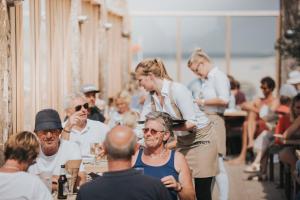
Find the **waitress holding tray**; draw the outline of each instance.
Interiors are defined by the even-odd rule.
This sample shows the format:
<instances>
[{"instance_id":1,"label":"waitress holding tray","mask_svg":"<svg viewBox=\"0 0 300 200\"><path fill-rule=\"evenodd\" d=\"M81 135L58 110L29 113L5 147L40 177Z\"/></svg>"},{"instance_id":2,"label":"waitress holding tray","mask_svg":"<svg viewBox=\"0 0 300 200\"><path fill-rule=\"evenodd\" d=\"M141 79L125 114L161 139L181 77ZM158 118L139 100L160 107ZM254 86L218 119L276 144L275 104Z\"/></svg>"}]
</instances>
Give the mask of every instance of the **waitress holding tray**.
<instances>
[{"instance_id":1,"label":"waitress holding tray","mask_svg":"<svg viewBox=\"0 0 300 200\"><path fill-rule=\"evenodd\" d=\"M183 85L172 81L168 74L162 61L158 59L145 59L137 65L135 70L137 79L140 85L146 89L149 93L143 106L140 120L145 120L145 116L152 111L157 111L166 112L174 118L185 120L187 121L181 126L177 127L175 133L177 136L177 149L185 156L192 171L193 179L194 177L196 195L198 200L211 200L211 185L213 177L218 173L218 158L217 145L214 137L215 135L214 130L211 123L205 114L201 112L198 106L193 101L192 93Z\"/></svg>"}]
</instances>

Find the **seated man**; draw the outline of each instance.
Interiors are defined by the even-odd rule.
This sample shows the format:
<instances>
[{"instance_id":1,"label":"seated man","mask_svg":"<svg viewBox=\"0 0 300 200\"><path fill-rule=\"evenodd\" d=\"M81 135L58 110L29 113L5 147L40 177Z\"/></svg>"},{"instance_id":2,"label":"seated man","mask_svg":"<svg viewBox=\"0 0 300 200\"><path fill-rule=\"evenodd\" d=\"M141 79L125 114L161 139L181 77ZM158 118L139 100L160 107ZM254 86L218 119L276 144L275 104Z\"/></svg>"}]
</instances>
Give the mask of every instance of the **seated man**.
<instances>
[{"instance_id":1,"label":"seated man","mask_svg":"<svg viewBox=\"0 0 300 200\"><path fill-rule=\"evenodd\" d=\"M102 122L106 121L105 120L105 118L98 107L96 105L96 93L99 93L100 91L96 89L96 87L94 85L90 84L86 84L81 87L81 91L85 96L88 101L89 105L89 110L88 119L94 120Z\"/></svg>"},{"instance_id":2,"label":"seated man","mask_svg":"<svg viewBox=\"0 0 300 200\"><path fill-rule=\"evenodd\" d=\"M131 158L134 154L136 147L136 136L131 128L123 126L115 126L107 135L104 144L104 150L107 155L108 161L108 172L106 172L101 176L94 180L82 186L79 191L77 196L77 200L88 199L93 199L112 200L116 199L131 200L138 200L142 199L147 200L172 200L166 188L161 181L151 177L142 175L139 171L131 168Z\"/></svg>"},{"instance_id":3,"label":"seated man","mask_svg":"<svg viewBox=\"0 0 300 200\"><path fill-rule=\"evenodd\" d=\"M64 124L64 131L63 139L72 141L78 143L81 151L81 155L85 157L90 155L90 146L94 143L102 143L109 129L107 125L101 122L93 120L88 120L88 103L86 98L80 94L73 94L67 98L66 107L66 111L68 119Z\"/></svg>"},{"instance_id":4,"label":"seated man","mask_svg":"<svg viewBox=\"0 0 300 200\"><path fill-rule=\"evenodd\" d=\"M40 111L36 114L35 125L35 132L40 142L41 147L40 150L41 150L35 164L29 167L28 171L33 174L39 174L42 172L51 172L53 176L53 180L54 184L56 183L60 172L60 167L65 164L69 160L80 160L81 158L80 150L77 144L69 141L62 140L59 138L62 130L61 120L56 110L50 109L45 109ZM83 165L81 165L78 175L79 176L77 185L85 182L85 175ZM56 189L55 185L52 189Z\"/></svg>"},{"instance_id":5,"label":"seated man","mask_svg":"<svg viewBox=\"0 0 300 200\"><path fill-rule=\"evenodd\" d=\"M247 148L252 148L254 143L254 138L258 136L261 132L265 130L270 130L266 123L270 119L268 119L275 111L279 105L279 100L275 97L274 97L272 93L275 88L275 81L270 77L264 77L261 81L261 87L264 97L257 99L252 102L246 102L241 105L241 108L246 111L248 111L248 115L247 119L243 124L242 147L241 152L239 156L235 159L230 161L229 163L234 164L239 164L244 163L246 158Z\"/></svg>"}]
</instances>

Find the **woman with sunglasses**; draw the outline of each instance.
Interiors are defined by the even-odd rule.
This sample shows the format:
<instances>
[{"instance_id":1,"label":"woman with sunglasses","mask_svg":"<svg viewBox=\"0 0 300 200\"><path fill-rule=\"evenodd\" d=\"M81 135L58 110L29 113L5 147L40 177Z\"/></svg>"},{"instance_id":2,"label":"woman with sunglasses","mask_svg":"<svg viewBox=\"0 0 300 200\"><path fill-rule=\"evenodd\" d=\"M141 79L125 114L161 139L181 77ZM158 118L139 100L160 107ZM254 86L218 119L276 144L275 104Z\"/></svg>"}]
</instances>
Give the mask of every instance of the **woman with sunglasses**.
<instances>
[{"instance_id":1,"label":"woman with sunglasses","mask_svg":"<svg viewBox=\"0 0 300 200\"><path fill-rule=\"evenodd\" d=\"M186 120L183 124L175 129L177 138L177 148L185 157L191 169L195 184L196 195L198 200L211 200L211 185L213 177L217 174L218 168L218 159L216 142L214 137L215 133L211 123L205 114L201 112L198 106L193 102L193 98L191 92L186 87L179 83L172 81L168 74L162 61L158 59L145 59L137 65L135 70L138 82L149 93L145 101L141 114L141 120L144 120L147 114L152 111L159 111L166 112L171 115L172 118Z\"/></svg>"},{"instance_id":2,"label":"woman with sunglasses","mask_svg":"<svg viewBox=\"0 0 300 200\"><path fill-rule=\"evenodd\" d=\"M33 164L39 153L40 146L37 137L31 132L24 131L10 137L6 143L4 151L5 161L4 165L0 169L0 192L1 196L0 199L41 199L48 200L52 199L50 192L47 188L45 184L40 180L38 176L27 173L27 170L30 165Z\"/></svg>"},{"instance_id":3,"label":"woman with sunglasses","mask_svg":"<svg viewBox=\"0 0 300 200\"><path fill-rule=\"evenodd\" d=\"M146 116L145 127L143 128L145 147L136 152L133 158L134 168L143 168L144 174L155 177L161 180L164 185L168 188L171 196L173 200L177 200L177 194L181 200L190 200L195 199L195 192L193 187L192 180L189 168L187 163L184 157L181 153L170 150L165 147L165 145L173 132L172 131L172 120L169 114L162 112L155 111L147 114Z\"/></svg>"}]
</instances>

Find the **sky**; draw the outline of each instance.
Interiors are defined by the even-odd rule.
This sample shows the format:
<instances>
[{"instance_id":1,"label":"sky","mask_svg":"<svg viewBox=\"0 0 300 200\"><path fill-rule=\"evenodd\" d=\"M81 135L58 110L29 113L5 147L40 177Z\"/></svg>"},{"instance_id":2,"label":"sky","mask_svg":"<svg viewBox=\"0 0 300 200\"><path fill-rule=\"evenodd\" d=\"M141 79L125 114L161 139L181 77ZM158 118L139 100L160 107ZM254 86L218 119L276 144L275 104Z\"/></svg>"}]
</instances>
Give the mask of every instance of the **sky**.
<instances>
[{"instance_id":1,"label":"sky","mask_svg":"<svg viewBox=\"0 0 300 200\"><path fill-rule=\"evenodd\" d=\"M235 56L265 56L274 55L274 43L276 39L276 17L232 17L232 54ZM184 0L128 0L129 14L138 11L198 11L205 10L218 11L222 10L225 11L232 10L236 11L245 10L258 10L279 11L279 0ZM143 53L147 56L153 56L157 55L167 57L176 55L176 21L175 17L147 17L131 16L132 38L133 43L141 45ZM226 21L224 17L183 17L181 20L181 43L183 56L190 54L191 51L197 47L200 47L207 50L208 53L215 56L224 56L225 50L225 35Z\"/></svg>"}]
</instances>

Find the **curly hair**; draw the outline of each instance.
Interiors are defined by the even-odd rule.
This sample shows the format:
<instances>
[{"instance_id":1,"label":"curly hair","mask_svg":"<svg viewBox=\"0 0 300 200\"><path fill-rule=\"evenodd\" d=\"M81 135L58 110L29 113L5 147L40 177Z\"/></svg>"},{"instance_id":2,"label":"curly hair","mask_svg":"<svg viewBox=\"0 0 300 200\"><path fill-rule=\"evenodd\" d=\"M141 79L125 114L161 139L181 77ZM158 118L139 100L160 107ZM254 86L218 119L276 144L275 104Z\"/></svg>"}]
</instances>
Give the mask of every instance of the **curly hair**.
<instances>
[{"instance_id":1,"label":"curly hair","mask_svg":"<svg viewBox=\"0 0 300 200\"><path fill-rule=\"evenodd\" d=\"M172 126L173 122L172 118L171 117L168 113L164 112L157 111L153 111L151 112L146 115L146 122L150 120L158 120L164 128L164 131L169 132L170 132L171 136L173 136Z\"/></svg>"},{"instance_id":2,"label":"curly hair","mask_svg":"<svg viewBox=\"0 0 300 200\"><path fill-rule=\"evenodd\" d=\"M5 145L4 154L5 160L12 159L16 160L20 162L27 162L35 160L39 153L40 145L38 140L36 136L32 132L24 131L19 133L18 133L11 136L8 140Z\"/></svg>"}]
</instances>

